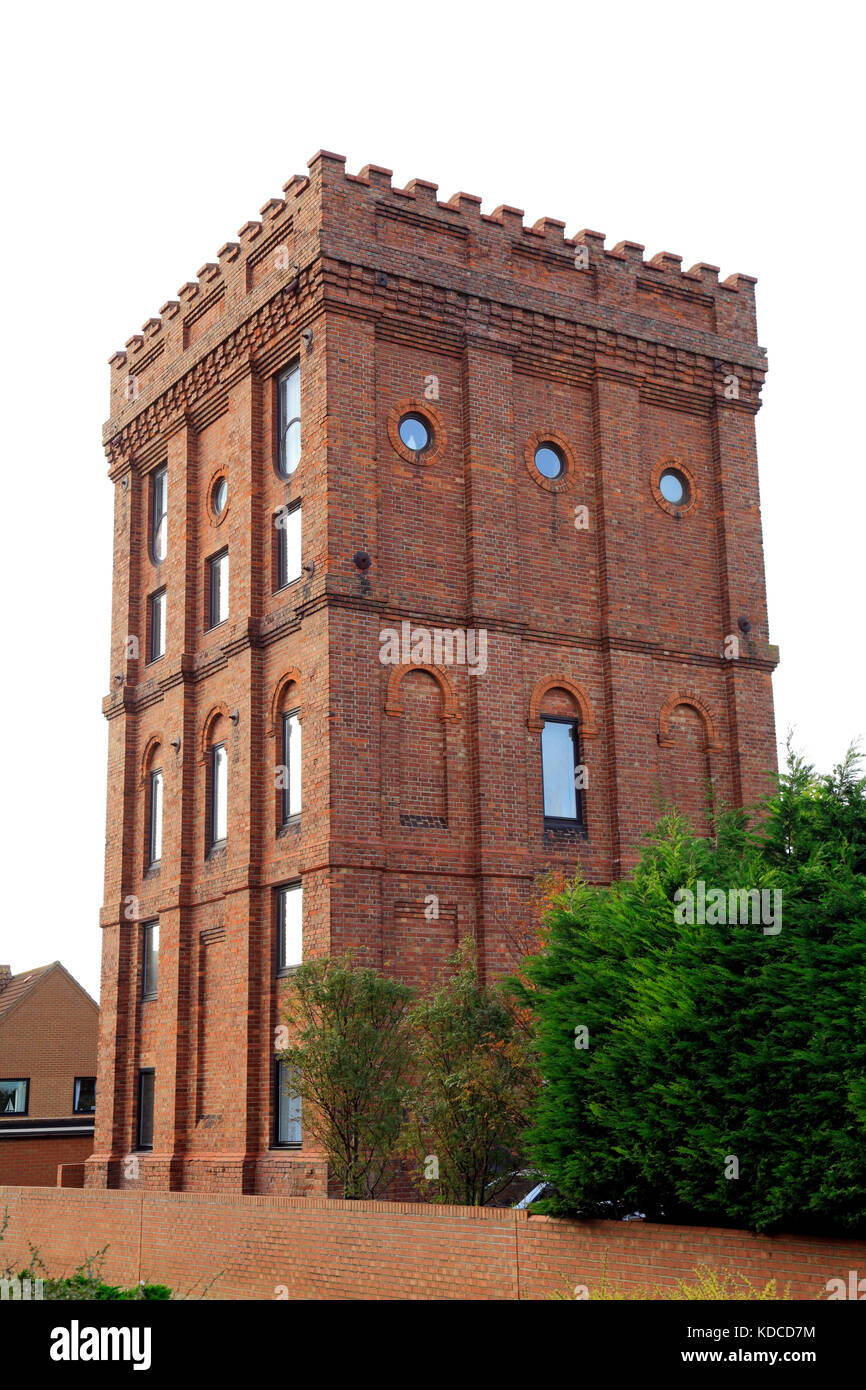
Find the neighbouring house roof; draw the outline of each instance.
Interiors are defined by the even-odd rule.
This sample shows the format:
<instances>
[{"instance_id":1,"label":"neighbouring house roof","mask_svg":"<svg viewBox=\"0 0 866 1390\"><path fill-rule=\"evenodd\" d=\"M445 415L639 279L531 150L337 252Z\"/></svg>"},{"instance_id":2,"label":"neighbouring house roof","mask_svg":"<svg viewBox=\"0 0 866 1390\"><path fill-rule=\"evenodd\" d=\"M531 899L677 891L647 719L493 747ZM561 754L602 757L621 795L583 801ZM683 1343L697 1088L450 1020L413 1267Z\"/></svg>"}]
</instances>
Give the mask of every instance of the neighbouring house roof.
<instances>
[{"instance_id":1,"label":"neighbouring house roof","mask_svg":"<svg viewBox=\"0 0 866 1390\"><path fill-rule=\"evenodd\" d=\"M55 970L60 970L97 1010L97 1003L70 974L58 960L47 965L13 975L8 974L8 967L0 967L0 986L5 976L8 982L0 991L0 1021L1 1023L14 1007Z\"/></svg>"}]
</instances>

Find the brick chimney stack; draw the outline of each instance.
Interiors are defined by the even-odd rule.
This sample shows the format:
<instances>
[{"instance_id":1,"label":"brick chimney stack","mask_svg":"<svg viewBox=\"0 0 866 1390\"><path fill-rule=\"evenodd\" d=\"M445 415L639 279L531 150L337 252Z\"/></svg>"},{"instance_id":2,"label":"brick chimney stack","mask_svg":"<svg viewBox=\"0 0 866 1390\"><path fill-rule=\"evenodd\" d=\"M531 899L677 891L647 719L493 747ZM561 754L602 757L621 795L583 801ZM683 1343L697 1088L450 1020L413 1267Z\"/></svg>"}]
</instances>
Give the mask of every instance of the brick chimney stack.
<instances>
[{"instance_id":1,"label":"brick chimney stack","mask_svg":"<svg viewBox=\"0 0 866 1390\"><path fill-rule=\"evenodd\" d=\"M0 966L0 993L2 993L11 981L12 977L11 967L4 964Z\"/></svg>"}]
</instances>

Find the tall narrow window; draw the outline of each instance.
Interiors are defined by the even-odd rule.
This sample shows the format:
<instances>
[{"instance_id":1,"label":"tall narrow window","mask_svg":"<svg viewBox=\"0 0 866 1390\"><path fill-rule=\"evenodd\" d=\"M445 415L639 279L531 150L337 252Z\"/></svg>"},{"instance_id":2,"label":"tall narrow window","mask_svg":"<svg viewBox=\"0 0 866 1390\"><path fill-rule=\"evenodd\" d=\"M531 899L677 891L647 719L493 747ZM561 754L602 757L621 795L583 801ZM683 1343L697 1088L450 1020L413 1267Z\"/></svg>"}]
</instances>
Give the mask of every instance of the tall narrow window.
<instances>
[{"instance_id":1,"label":"tall narrow window","mask_svg":"<svg viewBox=\"0 0 866 1390\"><path fill-rule=\"evenodd\" d=\"M150 604L150 647L149 660L153 661L163 656L165 651L166 591L164 587L151 595Z\"/></svg>"},{"instance_id":2,"label":"tall narrow window","mask_svg":"<svg viewBox=\"0 0 866 1390\"><path fill-rule=\"evenodd\" d=\"M149 818L149 844L148 865L152 866L159 863L161 859L163 823L163 774L161 769L156 769L150 773Z\"/></svg>"},{"instance_id":3,"label":"tall narrow window","mask_svg":"<svg viewBox=\"0 0 866 1390\"><path fill-rule=\"evenodd\" d=\"M542 759L544 810L545 821L582 824L582 797L577 785L579 760L577 720L545 716L542 732Z\"/></svg>"},{"instance_id":4,"label":"tall narrow window","mask_svg":"<svg viewBox=\"0 0 866 1390\"><path fill-rule=\"evenodd\" d=\"M155 1074L153 1069L141 1069L139 1073L138 1116L138 1148L144 1150L151 1150L153 1146L154 1122L154 1096Z\"/></svg>"},{"instance_id":5,"label":"tall narrow window","mask_svg":"<svg viewBox=\"0 0 866 1390\"><path fill-rule=\"evenodd\" d=\"M298 709L283 714L283 823L301 812L301 773L302 751L302 733Z\"/></svg>"},{"instance_id":6,"label":"tall narrow window","mask_svg":"<svg viewBox=\"0 0 866 1390\"><path fill-rule=\"evenodd\" d=\"M143 924L143 958L142 981L142 998L147 999L157 998L158 988L159 936L159 921L153 921Z\"/></svg>"},{"instance_id":7,"label":"tall narrow window","mask_svg":"<svg viewBox=\"0 0 866 1390\"><path fill-rule=\"evenodd\" d=\"M163 466L154 473L152 485L152 511L151 515L152 527L151 536L152 558L157 565L165 558L167 547L167 467Z\"/></svg>"},{"instance_id":8,"label":"tall narrow window","mask_svg":"<svg viewBox=\"0 0 866 1390\"><path fill-rule=\"evenodd\" d=\"M277 567L277 580L278 588L283 588L302 576L301 551L301 505L299 504L289 509L280 509L275 518L278 560Z\"/></svg>"},{"instance_id":9,"label":"tall narrow window","mask_svg":"<svg viewBox=\"0 0 866 1390\"><path fill-rule=\"evenodd\" d=\"M228 550L224 550L210 558L208 563L209 575L209 626L212 628L227 620L229 611L229 561Z\"/></svg>"},{"instance_id":10,"label":"tall narrow window","mask_svg":"<svg viewBox=\"0 0 866 1390\"><path fill-rule=\"evenodd\" d=\"M292 1075L284 1062L277 1060L275 1064L275 1143L279 1145L299 1147L302 1142L301 1109L301 1098L297 1091L297 1081Z\"/></svg>"},{"instance_id":11,"label":"tall narrow window","mask_svg":"<svg viewBox=\"0 0 866 1390\"><path fill-rule=\"evenodd\" d=\"M301 964L303 959L302 942L303 892L301 883L284 886L277 890L278 970L284 971Z\"/></svg>"},{"instance_id":12,"label":"tall narrow window","mask_svg":"<svg viewBox=\"0 0 866 1390\"><path fill-rule=\"evenodd\" d=\"M227 751L224 743L220 743L211 750L210 840L212 846L225 842L227 837Z\"/></svg>"},{"instance_id":13,"label":"tall narrow window","mask_svg":"<svg viewBox=\"0 0 866 1390\"><path fill-rule=\"evenodd\" d=\"M289 477L298 466L301 454L301 428L300 367L296 365L281 376L278 384L279 406L279 471L282 477Z\"/></svg>"}]
</instances>

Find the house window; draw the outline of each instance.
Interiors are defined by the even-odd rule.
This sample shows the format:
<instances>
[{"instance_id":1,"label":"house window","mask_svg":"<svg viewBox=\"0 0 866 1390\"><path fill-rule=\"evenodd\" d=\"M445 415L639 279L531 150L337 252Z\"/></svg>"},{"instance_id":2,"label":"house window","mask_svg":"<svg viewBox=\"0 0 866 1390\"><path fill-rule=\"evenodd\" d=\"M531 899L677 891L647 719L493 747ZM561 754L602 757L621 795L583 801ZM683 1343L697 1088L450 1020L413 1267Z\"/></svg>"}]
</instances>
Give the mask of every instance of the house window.
<instances>
[{"instance_id":1,"label":"house window","mask_svg":"<svg viewBox=\"0 0 866 1390\"><path fill-rule=\"evenodd\" d=\"M78 1114L91 1114L95 1113L96 1097L96 1076L76 1077L74 1081L74 1092L73 1113Z\"/></svg>"},{"instance_id":2,"label":"house window","mask_svg":"<svg viewBox=\"0 0 866 1390\"><path fill-rule=\"evenodd\" d=\"M149 814L149 828L148 865L153 866L160 863L162 848L163 814L163 774L161 769L155 769L150 775Z\"/></svg>"},{"instance_id":3,"label":"house window","mask_svg":"<svg viewBox=\"0 0 866 1390\"><path fill-rule=\"evenodd\" d=\"M426 451L432 443L432 432L426 421L419 414L407 414L401 420L399 426L399 436L406 449L413 453L420 454Z\"/></svg>"},{"instance_id":4,"label":"house window","mask_svg":"<svg viewBox=\"0 0 866 1390\"><path fill-rule=\"evenodd\" d=\"M277 542L277 588L282 589L300 577L302 573L301 556L301 506L299 504L291 508L281 508L275 516L275 523Z\"/></svg>"},{"instance_id":5,"label":"house window","mask_svg":"<svg viewBox=\"0 0 866 1390\"><path fill-rule=\"evenodd\" d=\"M141 1069L139 1073L138 1108L138 1148L144 1150L152 1150L153 1146L154 1122L154 1094L155 1074L154 1069Z\"/></svg>"},{"instance_id":6,"label":"house window","mask_svg":"<svg viewBox=\"0 0 866 1390\"><path fill-rule=\"evenodd\" d=\"M566 464L561 450L555 445L551 443L544 443L535 450L534 457L535 466L540 475L549 480L559 479L566 471Z\"/></svg>"},{"instance_id":7,"label":"house window","mask_svg":"<svg viewBox=\"0 0 866 1390\"><path fill-rule=\"evenodd\" d=\"M684 475L677 469L669 468L662 472L659 479L658 488L663 498L673 506L687 506L691 499L689 485Z\"/></svg>"},{"instance_id":8,"label":"house window","mask_svg":"<svg viewBox=\"0 0 866 1390\"><path fill-rule=\"evenodd\" d=\"M219 519L225 510L227 503L227 480L225 476L220 476L216 480L213 486L211 494L211 505L214 516Z\"/></svg>"},{"instance_id":9,"label":"house window","mask_svg":"<svg viewBox=\"0 0 866 1390\"><path fill-rule=\"evenodd\" d=\"M275 1141L276 1145L299 1147L302 1142L301 1109L301 1098L296 1089L297 1081L290 1081L291 1073L285 1063L278 1059L275 1062L275 1096L274 1100L275 1122Z\"/></svg>"},{"instance_id":10,"label":"house window","mask_svg":"<svg viewBox=\"0 0 866 1390\"><path fill-rule=\"evenodd\" d=\"M166 617L166 590L162 588L150 596L150 647L149 660L154 661L163 656L165 651Z\"/></svg>"},{"instance_id":11,"label":"house window","mask_svg":"<svg viewBox=\"0 0 866 1390\"><path fill-rule=\"evenodd\" d=\"M283 784L283 824L301 812L301 784L302 732L299 720L299 710L295 709L283 715L283 743L282 754L283 768L282 772Z\"/></svg>"},{"instance_id":12,"label":"house window","mask_svg":"<svg viewBox=\"0 0 866 1390\"><path fill-rule=\"evenodd\" d=\"M213 628L226 620L229 612L229 558L227 549L211 557L208 563L209 577L209 627Z\"/></svg>"},{"instance_id":13,"label":"house window","mask_svg":"<svg viewBox=\"0 0 866 1390\"><path fill-rule=\"evenodd\" d=\"M157 998L158 986L159 940L159 921L153 921L143 924L143 958L142 981L142 998L147 999Z\"/></svg>"},{"instance_id":14,"label":"house window","mask_svg":"<svg viewBox=\"0 0 866 1390\"><path fill-rule=\"evenodd\" d=\"M279 472L282 477L287 478L295 471L300 460L301 448L300 365L296 365L280 377L278 385L279 411Z\"/></svg>"},{"instance_id":15,"label":"house window","mask_svg":"<svg viewBox=\"0 0 866 1390\"><path fill-rule=\"evenodd\" d=\"M210 843L211 847L224 843L227 838L227 751L224 742L214 746L211 751L210 786Z\"/></svg>"},{"instance_id":16,"label":"house window","mask_svg":"<svg viewBox=\"0 0 866 1390\"><path fill-rule=\"evenodd\" d=\"M583 820L582 795L577 785L579 762L578 723L576 719L556 718L544 717L542 733L542 762L544 809L545 820L554 823L581 824Z\"/></svg>"},{"instance_id":17,"label":"house window","mask_svg":"<svg viewBox=\"0 0 866 1390\"><path fill-rule=\"evenodd\" d=\"M303 962L302 941L303 891L300 882L277 889L277 951L278 971L283 972Z\"/></svg>"},{"instance_id":18,"label":"house window","mask_svg":"<svg viewBox=\"0 0 866 1390\"><path fill-rule=\"evenodd\" d=\"M154 473L152 485L151 536L152 559L157 565L164 560L167 548L167 467L163 466Z\"/></svg>"},{"instance_id":19,"label":"house window","mask_svg":"<svg viewBox=\"0 0 866 1390\"><path fill-rule=\"evenodd\" d=\"M24 1079L0 1079L0 1115L26 1115L28 1111L29 1089L29 1078Z\"/></svg>"}]
</instances>

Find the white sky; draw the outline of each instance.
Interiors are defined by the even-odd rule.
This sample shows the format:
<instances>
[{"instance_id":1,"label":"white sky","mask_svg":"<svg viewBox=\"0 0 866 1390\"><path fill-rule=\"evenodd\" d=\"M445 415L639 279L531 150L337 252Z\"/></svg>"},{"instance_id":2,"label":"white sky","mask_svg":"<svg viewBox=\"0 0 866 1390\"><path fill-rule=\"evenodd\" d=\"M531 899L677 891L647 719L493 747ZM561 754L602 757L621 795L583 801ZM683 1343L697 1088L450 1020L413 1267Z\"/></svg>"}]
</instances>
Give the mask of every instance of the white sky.
<instances>
[{"instance_id":1,"label":"white sky","mask_svg":"<svg viewBox=\"0 0 866 1390\"><path fill-rule=\"evenodd\" d=\"M2 223L5 239L3 366L5 677L2 682L3 774L3 902L0 959L19 971L58 957L93 994L98 994L107 729L99 706L108 686L112 498L99 437L108 402L108 357L227 241L321 146L346 155L350 173L369 161L393 168L399 187L415 176L436 181L443 200L459 189L480 195L488 212L501 202L567 221L566 235L586 227L645 244L647 258L659 250L757 276L759 335L771 365L757 422L771 638L782 647L775 692L779 737L792 724L801 749L824 769L866 728L862 699L864 503L862 416L864 285L859 206L863 189L862 22L854 5L653 3L520 5L459 3L328 5L179 3L124 7L115 2L9 7L4 16Z\"/></svg>"}]
</instances>

